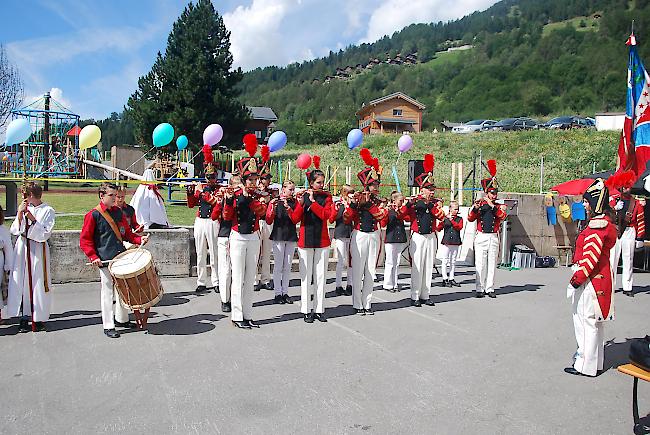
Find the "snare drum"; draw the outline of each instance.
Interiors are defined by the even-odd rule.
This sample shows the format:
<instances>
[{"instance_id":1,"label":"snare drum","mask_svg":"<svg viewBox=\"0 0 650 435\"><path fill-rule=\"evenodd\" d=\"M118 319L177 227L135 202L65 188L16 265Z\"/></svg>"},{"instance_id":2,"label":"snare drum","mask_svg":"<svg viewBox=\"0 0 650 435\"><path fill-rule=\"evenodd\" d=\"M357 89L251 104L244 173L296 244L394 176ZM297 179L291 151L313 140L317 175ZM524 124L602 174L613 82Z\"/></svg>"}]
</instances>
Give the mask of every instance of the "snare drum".
<instances>
[{"instance_id":1,"label":"snare drum","mask_svg":"<svg viewBox=\"0 0 650 435\"><path fill-rule=\"evenodd\" d=\"M153 258L151 254L148 250L140 248L135 250L128 250L117 255L109 265L109 271L114 281L115 287L120 297L122 305L133 310L144 310L156 304L162 298L163 290L160 280L153 262Z\"/></svg>"}]
</instances>

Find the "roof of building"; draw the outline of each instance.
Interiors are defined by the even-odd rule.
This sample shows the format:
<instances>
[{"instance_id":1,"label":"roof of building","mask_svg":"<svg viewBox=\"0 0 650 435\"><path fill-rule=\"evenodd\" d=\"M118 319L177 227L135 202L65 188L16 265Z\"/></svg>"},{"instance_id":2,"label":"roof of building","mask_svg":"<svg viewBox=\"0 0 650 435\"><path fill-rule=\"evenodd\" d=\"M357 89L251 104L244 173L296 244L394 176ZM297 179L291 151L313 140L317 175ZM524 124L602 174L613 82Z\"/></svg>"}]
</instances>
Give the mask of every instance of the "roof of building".
<instances>
[{"instance_id":1,"label":"roof of building","mask_svg":"<svg viewBox=\"0 0 650 435\"><path fill-rule=\"evenodd\" d=\"M250 111L252 119L256 120L260 120L277 121L278 119L276 115L271 108L267 107L246 106Z\"/></svg>"},{"instance_id":2,"label":"roof of building","mask_svg":"<svg viewBox=\"0 0 650 435\"><path fill-rule=\"evenodd\" d=\"M419 109L424 110L426 106L418 101L401 92L396 92L386 96L370 101L367 105L363 106L357 113L358 116L361 111L365 110L369 107L374 106L386 101L393 99L402 99L414 105Z\"/></svg>"}]
</instances>

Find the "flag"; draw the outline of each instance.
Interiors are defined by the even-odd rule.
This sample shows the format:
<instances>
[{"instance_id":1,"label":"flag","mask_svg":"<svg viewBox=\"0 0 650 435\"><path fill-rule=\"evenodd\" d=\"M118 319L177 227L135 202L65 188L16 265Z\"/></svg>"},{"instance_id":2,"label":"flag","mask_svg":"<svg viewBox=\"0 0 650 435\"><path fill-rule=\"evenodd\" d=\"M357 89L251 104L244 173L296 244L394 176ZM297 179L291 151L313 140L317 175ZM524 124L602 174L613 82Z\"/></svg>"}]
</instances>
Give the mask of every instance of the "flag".
<instances>
[{"instance_id":1,"label":"flag","mask_svg":"<svg viewBox=\"0 0 650 435\"><path fill-rule=\"evenodd\" d=\"M650 78L638 54L635 35L632 33L625 44L629 46L629 54L627 84L626 112L625 121L618 148L619 168L624 170L631 169L635 171L637 176L645 171L647 162L650 158Z\"/></svg>"}]
</instances>

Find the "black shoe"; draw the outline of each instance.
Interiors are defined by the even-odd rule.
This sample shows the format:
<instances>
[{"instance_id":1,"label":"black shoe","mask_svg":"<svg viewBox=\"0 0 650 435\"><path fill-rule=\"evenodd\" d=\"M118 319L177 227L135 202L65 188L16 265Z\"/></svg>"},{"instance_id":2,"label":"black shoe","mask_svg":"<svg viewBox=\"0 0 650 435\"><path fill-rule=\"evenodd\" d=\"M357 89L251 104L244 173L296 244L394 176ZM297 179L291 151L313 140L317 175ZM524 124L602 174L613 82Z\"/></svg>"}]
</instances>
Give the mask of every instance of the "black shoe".
<instances>
[{"instance_id":1,"label":"black shoe","mask_svg":"<svg viewBox=\"0 0 650 435\"><path fill-rule=\"evenodd\" d=\"M220 293L219 289L219 285L215 286L214 289L215 293Z\"/></svg>"},{"instance_id":2,"label":"black shoe","mask_svg":"<svg viewBox=\"0 0 650 435\"><path fill-rule=\"evenodd\" d=\"M215 290L216 287L206 287L206 292L209 293Z\"/></svg>"},{"instance_id":3,"label":"black shoe","mask_svg":"<svg viewBox=\"0 0 650 435\"><path fill-rule=\"evenodd\" d=\"M309 314L304 314L304 322L309 323L313 323L314 321L314 317L313 313L307 313Z\"/></svg>"},{"instance_id":4,"label":"black shoe","mask_svg":"<svg viewBox=\"0 0 650 435\"><path fill-rule=\"evenodd\" d=\"M117 326L127 328L135 328L135 324L129 321L125 322L122 322L114 321L115 326Z\"/></svg>"},{"instance_id":5,"label":"black shoe","mask_svg":"<svg viewBox=\"0 0 650 435\"><path fill-rule=\"evenodd\" d=\"M46 327L44 322L34 322L36 332L42 332L46 331Z\"/></svg>"},{"instance_id":6,"label":"black shoe","mask_svg":"<svg viewBox=\"0 0 650 435\"><path fill-rule=\"evenodd\" d=\"M431 299L421 299L420 302L425 305L430 306L435 306L435 304L433 300Z\"/></svg>"},{"instance_id":7,"label":"black shoe","mask_svg":"<svg viewBox=\"0 0 650 435\"><path fill-rule=\"evenodd\" d=\"M335 292L337 296L341 296L345 294L345 289L344 291L343 287L336 287Z\"/></svg>"},{"instance_id":8,"label":"black shoe","mask_svg":"<svg viewBox=\"0 0 650 435\"><path fill-rule=\"evenodd\" d=\"M478 298L483 298L485 296L484 292L476 292L476 293L475 297Z\"/></svg>"},{"instance_id":9,"label":"black shoe","mask_svg":"<svg viewBox=\"0 0 650 435\"><path fill-rule=\"evenodd\" d=\"M222 312L226 313L231 312L231 307L230 302L226 302L224 303L222 302L221 306Z\"/></svg>"},{"instance_id":10,"label":"black shoe","mask_svg":"<svg viewBox=\"0 0 650 435\"><path fill-rule=\"evenodd\" d=\"M274 289L274 285L272 281L270 281L266 283L262 288L264 288L268 290L272 290Z\"/></svg>"},{"instance_id":11,"label":"black shoe","mask_svg":"<svg viewBox=\"0 0 650 435\"><path fill-rule=\"evenodd\" d=\"M628 291L623 291L623 294L629 297L634 297L634 294L632 290Z\"/></svg>"},{"instance_id":12,"label":"black shoe","mask_svg":"<svg viewBox=\"0 0 650 435\"><path fill-rule=\"evenodd\" d=\"M352 295L352 286L350 285L348 285L346 286L345 295L350 296Z\"/></svg>"},{"instance_id":13,"label":"black shoe","mask_svg":"<svg viewBox=\"0 0 650 435\"><path fill-rule=\"evenodd\" d=\"M450 286L456 287L460 287L461 285L453 279L448 282L452 285Z\"/></svg>"},{"instance_id":14,"label":"black shoe","mask_svg":"<svg viewBox=\"0 0 650 435\"><path fill-rule=\"evenodd\" d=\"M323 323L327 322L327 320L324 315L323 313L316 313L314 316L316 320L320 321L318 322L323 322Z\"/></svg>"},{"instance_id":15,"label":"black shoe","mask_svg":"<svg viewBox=\"0 0 650 435\"><path fill-rule=\"evenodd\" d=\"M247 322L243 321L232 321L233 325L240 329L251 329L251 327Z\"/></svg>"},{"instance_id":16,"label":"black shoe","mask_svg":"<svg viewBox=\"0 0 650 435\"><path fill-rule=\"evenodd\" d=\"M31 328L29 326L28 320L23 319L21 320L20 320L18 332L20 333L24 333L32 331L31 330Z\"/></svg>"},{"instance_id":17,"label":"black shoe","mask_svg":"<svg viewBox=\"0 0 650 435\"><path fill-rule=\"evenodd\" d=\"M282 296L283 295L276 295L274 298L274 304L285 304L285 302Z\"/></svg>"},{"instance_id":18,"label":"black shoe","mask_svg":"<svg viewBox=\"0 0 650 435\"><path fill-rule=\"evenodd\" d=\"M582 373L578 371L573 367L568 367L564 369L564 372L569 374L581 376L592 377L594 376L587 375Z\"/></svg>"},{"instance_id":19,"label":"black shoe","mask_svg":"<svg viewBox=\"0 0 650 435\"><path fill-rule=\"evenodd\" d=\"M200 285L196 287L195 292L198 293L203 293L207 292L207 290L206 286L202 285Z\"/></svg>"},{"instance_id":20,"label":"black shoe","mask_svg":"<svg viewBox=\"0 0 650 435\"><path fill-rule=\"evenodd\" d=\"M365 313L363 309L355 309L357 315L365 315Z\"/></svg>"},{"instance_id":21,"label":"black shoe","mask_svg":"<svg viewBox=\"0 0 650 435\"><path fill-rule=\"evenodd\" d=\"M449 287L450 285L449 286L449 281L447 279L443 279L442 282L441 286L444 287Z\"/></svg>"},{"instance_id":22,"label":"black shoe","mask_svg":"<svg viewBox=\"0 0 650 435\"><path fill-rule=\"evenodd\" d=\"M374 315L374 311L370 308L364 310L366 315Z\"/></svg>"},{"instance_id":23,"label":"black shoe","mask_svg":"<svg viewBox=\"0 0 650 435\"><path fill-rule=\"evenodd\" d=\"M412 300L411 298L411 305L417 307L421 307L421 301L419 300Z\"/></svg>"},{"instance_id":24,"label":"black shoe","mask_svg":"<svg viewBox=\"0 0 650 435\"><path fill-rule=\"evenodd\" d=\"M488 292L488 297L492 298L496 298L496 294L494 292L490 292L489 294Z\"/></svg>"},{"instance_id":25,"label":"black shoe","mask_svg":"<svg viewBox=\"0 0 650 435\"><path fill-rule=\"evenodd\" d=\"M260 328L260 326L251 319L250 320L244 319L243 323L244 322L247 325L252 328Z\"/></svg>"},{"instance_id":26,"label":"black shoe","mask_svg":"<svg viewBox=\"0 0 650 435\"><path fill-rule=\"evenodd\" d=\"M259 283L254 286L254 291L260 291L263 285L264 284Z\"/></svg>"},{"instance_id":27,"label":"black shoe","mask_svg":"<svg viewBox=\"0 0 650 435\"><path fill-rule=\"evenodd\" d=\"M293 301L288 294L287 294L282 295L282 296L284 303L289 304L293 304Z\"/></svg>"},{"instance_id":28,"label":"black shoe","mask_svg":"<svg viewBox=\"0 0 650 435\"><path fill-rule=\"evenodd\" d=\"M107 337L112 338L119 338L120 336L120 334L114 329L104 329L104 333Z\"/></svg>"}]
</instances>

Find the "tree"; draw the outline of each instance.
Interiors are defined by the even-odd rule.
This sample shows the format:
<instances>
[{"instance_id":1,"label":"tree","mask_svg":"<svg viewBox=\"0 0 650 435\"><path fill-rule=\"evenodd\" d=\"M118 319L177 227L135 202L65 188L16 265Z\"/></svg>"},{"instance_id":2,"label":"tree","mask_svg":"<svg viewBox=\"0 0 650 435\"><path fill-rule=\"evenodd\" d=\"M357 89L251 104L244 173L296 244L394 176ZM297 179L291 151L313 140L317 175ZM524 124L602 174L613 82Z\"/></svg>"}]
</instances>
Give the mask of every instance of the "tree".
<instances>
[{"instance_id":1,"label":"tree","mask_svg":"<svg viewBox=\"0 0 650 435\"><path fill-rule=\"evenodd\" d=\"M3 131L12 109L16 109L22 101L24 95L23 84L18 71L15 66L11 64L6 54L5 48L0 43L0 131Z\"/></svg>"},{"instance_id":2,"label":"tree","mask_svg":"<svg viewBox=\"0 0 650 435\"><path fill-rule=\"evenodd\" d=\"M151 71L139 80L138 89L129 100L129 115L134 121L137 138L151 144L151 133L157 124L163 122L172 123L178 135L185 134L190 140L191 146L195 149L202 147L202 133L207 124L220 123L226 134L226 141L238 142L249 115L247 109L237 99L239 92L235 86L241 81L243 73L240 68L232 70L233 59L230 50L230 33L226 28L220 15L215 10L210 0L198 0L196 5L190 2L174 25L168 39L165 55L159 55Z\"/></svg>"}]
</instances>

